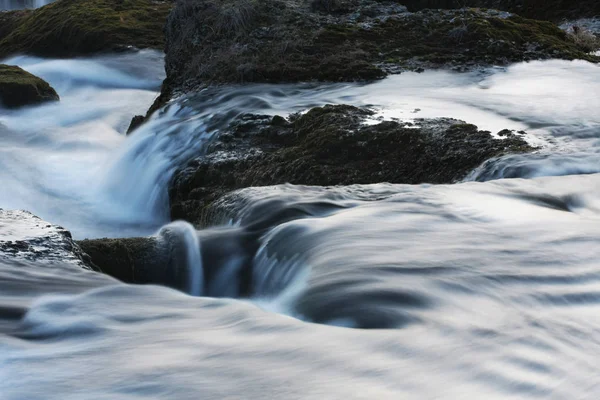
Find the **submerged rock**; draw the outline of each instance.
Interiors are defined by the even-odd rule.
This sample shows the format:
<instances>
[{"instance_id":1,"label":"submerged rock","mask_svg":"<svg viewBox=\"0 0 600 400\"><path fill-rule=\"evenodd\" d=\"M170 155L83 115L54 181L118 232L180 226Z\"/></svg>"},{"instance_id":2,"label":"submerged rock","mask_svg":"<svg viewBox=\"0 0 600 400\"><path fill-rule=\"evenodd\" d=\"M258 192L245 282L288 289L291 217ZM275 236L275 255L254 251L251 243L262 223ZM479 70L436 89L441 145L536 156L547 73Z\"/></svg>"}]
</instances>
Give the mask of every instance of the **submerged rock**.
<instances>
[{"instance_id":1,"label":"submerged rock","mask_svg":"<svg viewBox=\"0 0 600 400\"><path fill-rule=\"evenodd\" d=\"M60 0L35 10L0 13L0 21L8 27L0 28L0 58L15 53L26 53L44 56L70 56L105 51L123 50L131 47L138 48L151 48L162 49L164 45L163 25L172 6L170 1L136 0Z\"/></svg>"},{"instance_id":2,"label":"submerged rock","mask_svg":"<svg viewBox=\"0 0 600 400\"><path fill-rule=\"evenodd\" d=\"M14 108L27 105L38 104L43 102L60 100L55 90L44 80L16 66L11 66L0 64L0 105L10 108Z\"/></svg>"},{"instance_id":3,"label":"submerged rock","mask_svg":"<svg viewBox=\"0 0 600 400\"><path fill-rule=\"evenodd\" d=\"M53 225L26 211L0 209L0 260L7 261L33 261L38 264L45 263L65 263L74 264L80 267L89 269L91 265L89 258L72 239L70 232L61 227Z\"/></svg>"},{"instance_id":4,"label":"submerged rock","mask_svg":"<svg viewBox=\"0 0 600 400\"><path fill-rule=\"evenodd\" d=\"M476 126L452 119L417 119L413 122L377 121L372 110L343 105L314 108L302 115L291 115L289 119L249 114L231 124L228 130L221 132L219 139L208 147L206 155L197 158L176 173L170 188L171 214L173 219L184 219L199 224L203 217L205 207L227 192L244 187L273 185L285 183L328 186L386 182L415 184L422 183L450 183L460 179L487 159L504 154L526 152L533 150L518 134L509 133L502 139L496 139L488 132L479 130Z\"/></svg>"}]
</instances>

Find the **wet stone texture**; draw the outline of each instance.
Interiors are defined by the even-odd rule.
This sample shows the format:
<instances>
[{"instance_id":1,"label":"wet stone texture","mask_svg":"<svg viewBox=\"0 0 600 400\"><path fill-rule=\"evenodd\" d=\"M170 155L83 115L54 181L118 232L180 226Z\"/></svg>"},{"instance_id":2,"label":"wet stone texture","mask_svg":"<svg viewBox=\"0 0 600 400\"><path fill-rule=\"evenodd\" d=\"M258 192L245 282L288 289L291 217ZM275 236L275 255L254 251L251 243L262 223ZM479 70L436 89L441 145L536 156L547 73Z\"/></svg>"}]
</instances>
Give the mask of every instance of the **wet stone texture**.
<instances>
[{"instance_id":1,"label":"wet stone texture","mask_svg":"<svg viewBox=\"0 0 600 400\"><path fill-rule=\"evenodd\" d=\"M0 260L9 261L33 261L37 263L67 263L74 264L83 268L90 268L89 257L82 252L78 245L72 240L70 232L59 226L53 225L26 211L0 209Z\"/></svg>"},{"instance_id":2,"label":"wet stone texture","mask_svg":"<svg viewBox=\"0 0 600 400\"><path fill-rule=\"evenodd\" d=\"M411 122L377 120L372 110L344 105L313 108L305 114L292 115L288 118L256 115L246 115L235 121L209 147L206 154L195 159L176 173L170 188L171 214L173 219L184 219L200 225L205 207L229 191L245 187L274 185L286 183L324 186L377 183L381 182L415 184L424 183L451 183L461 179L487 159L505 154L527 152L534 149L523 139L523 133L502 131L502 138L495 137L489 132L479 130L476 126L451 118L429 119L417 119Z\"/></svg>"}]
</instances>

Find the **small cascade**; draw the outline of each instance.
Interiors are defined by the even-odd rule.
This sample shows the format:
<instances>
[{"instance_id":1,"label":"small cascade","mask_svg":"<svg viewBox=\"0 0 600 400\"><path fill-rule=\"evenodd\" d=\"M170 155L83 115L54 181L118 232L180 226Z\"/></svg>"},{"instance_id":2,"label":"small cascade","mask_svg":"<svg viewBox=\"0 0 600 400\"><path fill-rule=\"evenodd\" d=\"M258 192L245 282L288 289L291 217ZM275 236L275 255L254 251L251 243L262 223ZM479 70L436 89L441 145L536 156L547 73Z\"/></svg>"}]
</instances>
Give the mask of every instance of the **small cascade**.
<instances>
[{"instance_id":1,"label":"small cascade","mask_svg":"<svg viewBox=\"0 0 600 400\"><path fill-rule=\"evenodd\" d=\"M172 262L171 269L177 275L184 275L186 283L183 285L189 294L195 296L202 296L204 291L204 275L200 244L196 231L192 225L183 221L175 221L161 228L157 235L160 242L165 243L170 254L169 260ZM180 272L185 270L185 273Z\"/></svg>"},{"instance_id":2,"label":"small cascade","mask_svg":"<svg viewBox=\"0 0 600 400\"><path fill-rule=\"evenodd\" d=\"M194 114L191 109L175 104L159 113L130 136L124 146L120 148L104 173L99 193L109 197L110 201L128 206L134 212L151 217L158 223L166 223L169 219L169 213L167 187L172 175L178 167L202 151L202 147L210 140L215 132L208 129L204 121Z\"/></svg>"}]
</instances>

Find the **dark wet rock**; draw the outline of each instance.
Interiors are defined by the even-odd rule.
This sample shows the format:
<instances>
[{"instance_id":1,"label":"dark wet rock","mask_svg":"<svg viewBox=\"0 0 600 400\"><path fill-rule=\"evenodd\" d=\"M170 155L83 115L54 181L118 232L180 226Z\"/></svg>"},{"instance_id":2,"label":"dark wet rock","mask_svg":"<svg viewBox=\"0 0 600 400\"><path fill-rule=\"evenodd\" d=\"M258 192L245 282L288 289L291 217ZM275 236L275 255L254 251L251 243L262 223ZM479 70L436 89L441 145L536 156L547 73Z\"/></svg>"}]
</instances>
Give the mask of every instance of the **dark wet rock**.
<instances>
[{"instance_id":1,"label":"dark wet rock","mask_svg":"<svg viewBox=\"0 0 600 400\"><path fill-rule=\"evenodd\" d=\"M505 65L512 62L552 58L571 59L580 58L596 62L598 58L585 53L555 25L549 22L530 20L505 12L475 9L451 10L427 10L411 13L399 3L370 0L307 1L303 0L179 0L166 24L166 64L167 78L163 91L165 101L172 92L191 91L208 84L239 82L282 82L315 80L334 81L372 80L403 71L436 68L451 68L462 71L489 65Z\"/></svg>"},{"instance_id":2,"label":"dark wet rock","mask_svg":"<svg viewBox=\"0 0 600 400\"><path fill-rule=\"evenodd\" d=\"M170 1L136 0L60 0L35 10L0 13L0 58L15 53L26 53L44 56L71 56L106 51L124 50L130 48L151 48L162 49L164 45L163 25L172 6Z\"/></svg>"},{"instance_id":3,"label":"dark wet rock","mask_svg":"<svg viewBox=\"0 0 600 400\"><path fill-rule=\"evenodd\" d=\"M513 135L514 130L504 129L497 133L498 136L503 137L508 137L512 135Z\"/></svg>"},{"instance_id":4,"label":"dark wet rock","mask_svg":"<svg viewBox=\"0 0 600 400\"><path fill-rule=\"evenodd\" d=\"M198 246L201 240L203 251L199 254L200 260L192 261L196 268L202 268L202 287L198 293L215 297L233 297L248 296L250 289L252 258L258 247L258 238L262 232L253 232L242 229L232 229L195 232L190 225L186 224L193 231L186 231L196 239L191 241L184 231L176 228L181 222L164 226L157 235L148 237L82 240L77 243L90 257L95 267L100 271L124 282L138 284L158 284L168 286L189 293L193 293L190 284L191 268L188 259L190 246ZM228 272L228 280L223 280L223 271Z\"/></svg>"},{"instance_id":5,"label":"dark wet rock","mask_svg":"<svg viewBox=\"0 0 600 400\"><path fill-rule=\"evenodd\" d=\"M31 12L30 10L20 10L18 11L14 11L6 12L0 11L0 41L14 30L18 26L19 22L23 17Z\"/></svg>"},{"instance_id":6,"label":"dark wet rock","mask_svg":"<svg viewBox=\"0 0 600 400\"><path fill-rule=\"evenodd\" d=\"M429 8L451 8L476 7L489 8L513 12L528 18L558 21L566 19L571 19L600 16L600 2L596 0L403 0L402 3L406 5L411 11L416 11Z\"/></svg>"},{"instance_id":7,"label":"dark wet rock","mask_svg":"<svg viewBox=\"0 0 600 400\"><path fill-rule=\"evenodd\" d=\"M16 66L11 66L0 64L0 105L10 108L14 108L29 105L37 104L49 101L55 101L60 99L55 90L44 80Z\"/></svg>"},{"instance_id":8,"label":"dark wet rock","mask_svg":"<svg viewBox=\"0 0 600 400\"><path fill-rule=\"evenodd\" d=\"M137 115L133 117L127 130L127 134L131 133L145 122L145 117L142 115Z\"/></svg>"},{"instance_id":9,"label":"dark wet rock","mask_svg":"<svg viewBox=\"0 0 600 400\"><path fill-rule=\"evenodd\" d=\"M158 278L154 279L148 275L157 274L157 270L156 265L160 265L161 262L167 265L166 255L157 250L159 244L157 238L153 237L142 238L96 239L78 241L78 245L82 248L84 252L90 256L93 263L98 270L106 274L128 283L154 283L158 281Z\"/></svg>"},{"instance_id":10,"label":"dark wet rock","mask_svg":"<svg viewBox=\"0 0 600 400\"><path fill-rule=\"evenodd\" d=\"M452 119L416 119L413 123L371 120L368 125L364 122L374 117L374 111L342 105L314 108L304 115L293 115L289 118L247 115L232 123L230 128L221 133L219 139L208 147L206 155L197 158L176 173L170 188L171 214L173 219L185 219L198 224L202 220L206 206L227 192L244 187L273 185L285 183L328 186L386 182L415 184L422 183L450 183L459 180L486 160L503 154L527 152L533 149L518 135L510 135L503 139L494 139L489 132L479 130L476 126Z\"/></svg>"},{"instance_id":11,"label":"dark wet rock","mask_svg":"<svg viewBox=\"0 0 600 400\"><path fill-rule=\"evenodd\" d=\"M53 225L26 211L0 209L0 261L32 261L38 264L51 263L63 263L74 264L80 267L88 269L92 266L89 258L72 239L70 232L59 226Z\"/></svg>"}]
</instances>

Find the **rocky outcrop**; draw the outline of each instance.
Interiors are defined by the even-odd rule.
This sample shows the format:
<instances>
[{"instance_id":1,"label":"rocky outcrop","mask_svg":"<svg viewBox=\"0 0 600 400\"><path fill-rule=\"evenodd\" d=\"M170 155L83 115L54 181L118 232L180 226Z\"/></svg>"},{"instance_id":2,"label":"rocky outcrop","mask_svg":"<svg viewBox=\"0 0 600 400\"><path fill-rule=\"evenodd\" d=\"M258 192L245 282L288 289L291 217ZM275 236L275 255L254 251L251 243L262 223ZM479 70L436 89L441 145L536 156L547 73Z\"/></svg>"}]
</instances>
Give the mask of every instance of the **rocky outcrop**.
<instances>
[{"instance_id":1,"label":"rocky outcrop","mask_svg":"<svg viewBox=\"0 0 600 400\"><path fill-rule=\"evenodd\" d=\"M205 207L229 191L243 187L272 185L284 183L327 186L386 182L395 183L450 183L460 179L487 159L504 154L532 151L531 147L522 139L521 134L503 132L504 138L496 139L488 132L478 130L476 126L452 119L418 119L413 122L381 121L374 119L374 111L342 105L314 108L304 115L293 115L289 118L248 115L234 122L207 150L207 154L199 157L176 173L170 191L172 219L185 219L200 225L204 214Z\"/></svg>"},{"instance_id":2,"label":"rocky outcrop","mask_svg":"<svg viewBox=\"0 0 600 400\"><path fill-rule=\"evenodd\" d=\"M370 81L403 71L442 68L465 71L486 66L548 58L599 60L552 22L527 19L505 11L470 9L409 11L405 6L393 1L359 0L315 1L299 0L179 0L166 23L166 79L160 96L151 109L155 110L175 95L196 91L207 86L245 82ZM207 206L224 194L238 188L286 183L313 185L341 185L382 182L403 183L447 183L456 181L486 160L506 153L530 151L531 147L516 133L499 140L471 125L451 119L416 120L414 126L394 120L364 124L373 115L372 111L346 106L328 106L288 118L249 115L233 123L207 151L176 174L170 187L171 213L174 219L181 218L200 224Z\"/></svg>"},{"instance_id":3,"label":"rocky outcrop","mask_svg":"<svg viewBox=\"0 0 600 400\"><path fill-rule=\"evenodd\" d=\"M229 229L197 232L189 223L178 221L165 226L155 236L133 238L85 240L78 242L81 247L90 257L95 266L104 273L127 283L144 284L158 284L168 286L191 294L219 297L236 297L249 295L252 258L258 247L258 238L263 230L257 229L252 230L232 228Z\"/></svg>"},{"instance_id":4,"label":"rocky outcrop","mask_svg":"<svg viewBox=\"0 0 600 400\"><path fill-rule=\"evenodd\" d=\"M55 101L60 99L55 90L44 80L16 66L11 66L0 64L0 105L9 108L14 108L29 105L37 104L49 101Z\"/></svg>"},{"instance_id":5,"label":"rocky outcrop","mask_svg":"<svg viewBox=\"0 0 600 400\"><path fill-rule=\"evenodd\" d=\"M0 58L15 53L26 53L44 56L72 56L104 51L124 50L131 47L164 49L163 25L172 6L171 1L135 0L59 0L53 3L35 10L0 13L0 21L3 25L0 29Z\"/></svg>"},{"instance_id":6,"label":"rocky outcrop","mask_svg":"<svg viewBox=\"0 0 600 400\"><path fill-rule=\"evenodd\" d=\"M0 209L0 261L32 261L37 264L52 263L73 264L86 269L91 268L90 260L73 241L70 232L61 227L48 223L26 211Z\"/></svg>"},{"instance_id":7,"label":"rocky outcrop","mask_svg":"<svg viewBox=\"0 0 600 400\"><path fill-rule=\"evenodd\" d=\"M512 62L551 58L599 60L581 50L565 33L552 23L527 19L504 12L474 9L452 10L428 10L412 13L396 2L367 0L321 1L291 0L179 0L166 24L166 64L167 78L164 92L189 91L203 85L232 82L273 82L317 80L333 81L371 80L381 78L390 73L427 68L451 68L463 70L486 65L504 65Z\"/></svg>"},{"instance_id":8,"label":"rocky outcrop","mask_svg":"<svg viewBox=\"0 0 600 400\"><path fill-rule=\"evenodd\" d=\"M429 8L448 8L446 9L469 7L476 7L489 8L513 12L527 18L551 20L557 22L566 19L575 19L588 17L600 16L600 3L596 0L403 0L403 3L412 11L416 11Z\"/></svg>"}]
</instances>

